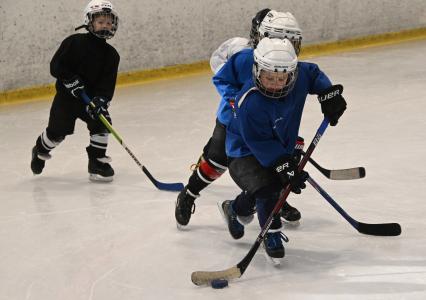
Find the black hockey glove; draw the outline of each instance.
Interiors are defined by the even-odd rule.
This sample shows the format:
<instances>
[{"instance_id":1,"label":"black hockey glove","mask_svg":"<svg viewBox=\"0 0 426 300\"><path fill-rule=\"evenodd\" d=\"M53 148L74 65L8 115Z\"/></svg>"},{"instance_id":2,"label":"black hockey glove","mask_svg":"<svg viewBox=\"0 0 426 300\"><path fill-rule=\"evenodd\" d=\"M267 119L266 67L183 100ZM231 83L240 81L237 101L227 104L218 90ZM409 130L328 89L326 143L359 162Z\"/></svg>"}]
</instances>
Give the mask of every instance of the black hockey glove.
<instances>
[{"instance_id":1,"label":"black hockey glove","mask_svg":"<svg viewBox=\"0 0 426 300\"><path fill-rule=\"evenodd\" d=\"M344 98L342 96L343 86L339 84L338 85L334 85L330 87L318 95L318 99L321 105L321 109L324 116L328 118L331 126L335 126L338 122L339 119L342 115L346 109L347 104Z\"/></svg>"},{"instance_id":2,"label":"black hockey glove","mask_svg":"<svg viewBox=\"0 0 426 300\"><path fill-rule=\"evenodd\" d=\"M275 164L274 169L278 175L284 187L288 184L290 184L292 193L300 194L302 189L306 188L305 182L309 176L307 172L303 171L299 172L297 171L297 167L298 167L297 163L294 159L294 157L288 156L284 156Z\"/></svg>"},{"instance_id":3,"label":"black hockey glove","mask_svg":"<svg viewBox=\"0 0 426 300\"><path fill-rule=\"evenodd\" d=\"M85 92L85 88L84 84L82 80L78 75L75 76L68 80L65 80L64 79L63 84L72 96L78 99L79 99L82 93Z\"/></svg>"},{"instance_id":4,"label":"black hockey glove","mask_svg":"<svg viewBox=\"0 0 426 300\"><path fill-rule=\"evenodd\" d=\"M86 106L86 110L89 115L92 119L97 120L100 114L104 115L105 117L109 118L108 108L110 104L110 102L105 98L97 96L96 96L92 99L91 103L95 104L93 106L90 104Z\"/></svg>"}]
</instances>

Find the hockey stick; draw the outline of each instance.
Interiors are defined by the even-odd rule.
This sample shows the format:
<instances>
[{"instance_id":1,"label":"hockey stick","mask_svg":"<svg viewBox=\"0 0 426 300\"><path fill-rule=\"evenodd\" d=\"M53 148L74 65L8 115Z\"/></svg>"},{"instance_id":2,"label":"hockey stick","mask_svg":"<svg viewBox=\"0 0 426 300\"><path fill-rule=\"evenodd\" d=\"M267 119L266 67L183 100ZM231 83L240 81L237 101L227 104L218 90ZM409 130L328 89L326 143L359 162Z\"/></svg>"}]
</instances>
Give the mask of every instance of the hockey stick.
<instances>
[{"instance_id":1,"label":"hockey stick","mask_svg":"<svg viewBox=\"0 0 426 300\"><path fill-rule=\"evenodd\" d=\"M363 234L369 235L382 236L397 236L401 234L401 226L397 223L391 223L371 224L363 223L358 221L354 219L345 212L343 208L338 205L327 192L320 187L310 176L307 180L324 198L327 201L352 225L357 231Z\"/></svg>"},{"instance_id":2,"label":"hockey stick","mask_svg":"<svg viewBox=\"0 0 426 300\"><path fill-rule=\"evenodd\" d=\"M99 118L100 120L108 130L124 148L136 163L142 170L145 174L156 187L161 190L172 191L181 191L184 187L183 183L166 183L160 182L153 177L151 173L147 170L145 166L143 166L132 152L123 141L119 134L115 130L105 117L100 113ZM93 103L85 93L82 93L82 97L85 103L94 107Z\"/></svg>"},{"instance_id":3,"label":"hockey stick","mask_svg":"<svg viewBox=\"0 0 426 300\"><path fill-rule=\"evenodd\" d=\"M364 167L358 167L346 169L336 169L332 170L326 169L320 166L316 161L311 158L309 158L309 162L319 170L323 175L329 179L336 180L348 180L364 178L366 176L366 172ZM302 151L302 155L306 155L304 151Z\"/></svg>"},{"instance_id":4,"label":"hockey stick","mask_svg":"<svg viewBox=\"0 0 426 300\"><path fill-rule=\"evenodd\" d=\"M230 280L240 278L243 274L252 260L272 223L273 218L278 215L287 198L292 188L288 184L281 194L279 199L257 238L249 251L243 259L236 265L228 269L220 271L196 271L191 274L191 280L196 285L203 285L211 283L211 281L221 279ZM327 127L329 122L327 118L325 118L318 129L314 138L308 148L305 155L297 167L300 172L303 169L316 146Z\"/></svg>"}]
</instances>

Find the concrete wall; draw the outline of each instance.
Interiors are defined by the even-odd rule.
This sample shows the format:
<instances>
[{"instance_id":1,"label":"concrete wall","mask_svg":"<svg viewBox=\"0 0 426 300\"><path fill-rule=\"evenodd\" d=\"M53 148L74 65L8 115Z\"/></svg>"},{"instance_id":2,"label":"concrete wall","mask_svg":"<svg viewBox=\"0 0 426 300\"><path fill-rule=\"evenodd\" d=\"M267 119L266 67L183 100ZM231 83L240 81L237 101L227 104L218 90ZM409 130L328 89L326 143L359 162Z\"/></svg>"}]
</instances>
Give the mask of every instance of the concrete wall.
<instances>
[{"instance_id":1,"label":"concrete wall","mask_svg":"<svg viewBox=\"0 0 426 300\"><path fill-rule=\"evenodd\" d=\"M260 1L252 0L114 0L121 22L117 33L111 42L121 54L120 71L125 71L158 68L169 65L189 63L208 59L212 51L225 39L236 36L247 36L250 28L251 18L258 10L267 7L283 11L291 11L295 15L304 31L304 43L316 43L413 28L426 27L426 0L266 0ZM83 20L82 11L88 0L0 0L0 91L54 82L49 73L49 61L62 40L74 32L74 27L82 24Z\"/></svg>"}]
</instances>

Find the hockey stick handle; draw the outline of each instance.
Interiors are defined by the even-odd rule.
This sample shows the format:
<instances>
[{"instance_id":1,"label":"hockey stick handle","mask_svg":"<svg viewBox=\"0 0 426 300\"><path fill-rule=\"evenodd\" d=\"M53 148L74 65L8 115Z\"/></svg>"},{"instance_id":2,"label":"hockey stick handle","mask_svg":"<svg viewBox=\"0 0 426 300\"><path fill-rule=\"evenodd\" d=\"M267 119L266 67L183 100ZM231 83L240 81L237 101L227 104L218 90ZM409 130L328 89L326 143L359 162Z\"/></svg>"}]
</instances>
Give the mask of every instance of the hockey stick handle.
<instances>
[{"instance_id":1,"label":"hockey stick handle","mask_svg":"<svg viewBox=\"0 0 426 300\"><path fill-rule=\"evenodd\" d=\"M291 187L289 183L281 194L278 201L274 207L266 222L256 240L256 241L246 256L237 266L240 270L242 276L258 249L265 236L271 225L274 217L278 215L286 200L291 191ZM324 118L321 124L308 148L305 155L301 161L298 166L298 172L302 171L309 159L325 131L329 123L329 119Z\"/></svg>"},{"instance_id":2,"label":"hockey stick handle","mask_svg":"<svg viewBox=\"0 0 426 300\"><path fill-rule=\"evenodd\" d=\"M112 126L105 117L101 114L98 116L100 120L112 135L116 138L118 142L124 146L125 146L122 140L122 139L118 133ZM85 92L84 91L81 95L82 98L85 103L86 104L92 106L90 107L95 107L94 103L93 103Z\"/></svg>"}]
</instances>

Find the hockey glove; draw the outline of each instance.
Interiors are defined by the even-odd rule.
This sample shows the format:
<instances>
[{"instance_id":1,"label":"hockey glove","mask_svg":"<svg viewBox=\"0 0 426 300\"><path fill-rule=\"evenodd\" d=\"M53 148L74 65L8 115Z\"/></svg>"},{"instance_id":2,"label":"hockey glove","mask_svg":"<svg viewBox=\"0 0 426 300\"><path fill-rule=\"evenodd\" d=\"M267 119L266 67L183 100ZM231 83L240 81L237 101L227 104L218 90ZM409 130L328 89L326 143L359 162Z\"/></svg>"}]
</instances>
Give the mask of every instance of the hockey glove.
<instances>
[{"instance_id":1,"label":"hockey glove","mask_svg":"<svg viewBox=\"0 0 426 300\"><path fill-rule=\"evenodd\" d=\"M85 92L85 88L84 84L82 80L78 75L75 76L68 80L65 80L64 79L63 84L72 96L78 99L79 99L82 93Z\"/></svg>"},{"instance_id":2,"label":"hockey glove","mask_svg":"<svg viewBox=\"0 0 426 300\"><path fill-rule=\"evenodd\" d=\"M289 156L284 156L275 164L274 169L278 175L282 184L285 188L290 183L292 193L300 194L302 189L306 188L305 182L309 176L307 172L303 171L303 169L300 173L297 169L298 167L296 162L293 157Z\"/></svg>"},{"instance_id":3,"label":"hockey glove","mask_svg":"<svg viewBox=\"0 0 426 300\"><path fill-rule=\"evenodd\" d=\"M335 126L338 122L339 119L342 115L346 109L347 104L344 98L342 96L343 86L339 84L338 85L334 85L330 87L318 95L318 99L321 105L321 109L324 116L328 118L331 126Z\"/></svg>"},{"instance_id":4,"label":"hockey glove","mask_svg":"<svg viewBox=\"0 0 426 300\"><path fill-rule=\"evenodd\" d=\"M97 120L100 114L104 115L105 117L109 118L108 108L110 104L110 102L105 98L97 96L95 96L92 100L90 104L86 106L86 110L89 115L92 119Z\"/></svg>"}]
</instances>

